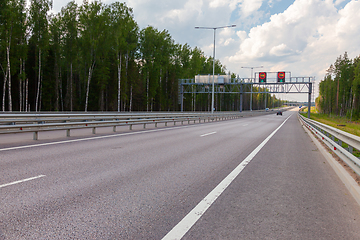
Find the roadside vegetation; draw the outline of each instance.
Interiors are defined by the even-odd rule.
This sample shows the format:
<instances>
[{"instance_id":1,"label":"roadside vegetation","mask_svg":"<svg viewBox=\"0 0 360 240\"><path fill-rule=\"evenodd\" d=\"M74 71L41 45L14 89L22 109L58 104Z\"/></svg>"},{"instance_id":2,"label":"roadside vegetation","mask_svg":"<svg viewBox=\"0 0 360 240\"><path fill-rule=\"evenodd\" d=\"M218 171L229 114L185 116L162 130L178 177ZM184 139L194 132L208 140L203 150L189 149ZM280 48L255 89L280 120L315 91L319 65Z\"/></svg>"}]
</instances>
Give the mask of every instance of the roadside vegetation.
<instances>
[{"instance_id":1,"label":"roadside vegetation","mask_svg":"<svg viewBox=\"0 0 360 240\"><path fill-rule=\"evenodd\" d=\"M360 116L360 56L352 60L348 58L348 54L346 53L342 56L340 55L336 60L334 64L331 64L324 78L319 85L319 96L316 100L316 107L311 107L311 119L345 131L355 135L360 136L360 126L359 122ZM307 108L303 108L302 111L303 116L307 117Z\"/></svg>"},{"instance_id":2,"label":"roadside vegetation","mask_svg":"<svg viewBox=\"0 0 360 240\"><path fill-rule=\"evenodd\" d=\"M359 120L360 116L360 55L353 60L348 58L347 52L346 51L342 57L341 55L336 59L335 63L330 65L323 80L319 83L319 96L316 100L316 105L319 112L331 116L337 116L346 118L350 122Z\"/></svg>"},{"instance_id":3,"label":"roadside vegetation","mask_svg":"<svg viewBox=\"0 0 360 240\"><path fill-rule=\"evenodd\" d=\"M80 4L73 0L63 7L59 13L51 13L53 0L29 0L28 8L25 0L0 0L0 81L1 111L143 111L180 111L179 84L180 79L192 79L197 75L207 75L213 72L213 59L205 55L200 48L176 43L167 30L159 30L151 26L140 29L134 18L133 10L124 3L115 2L108 4L98 0L92 1L85 0ZM211 106L211 98L210 94L186 94L184 100L184 111L209 111ZM222 111L237 111L240 105L239 94L215 94L215 109ZM254 87L252 105L254 110L264 108L266 101L269 106L277 106L283 103L272 94L257 94L258 88ZM215 74L228 74L234 77L219 60L215 60ZM244 94L243 110L250 109L250 94Z\"/></svg>"},{"instance_id":4,"label":"roadside vegetation","mask_svg":"<svg viewBox=\"0 0 360 240\"><path fill-rule=\"evenodd\" d=\"M311 114L310 119L314 120L333 127L349 133L360 137L360 123L356 121L352 122L351 122L345 117L338 116L332 115L334 116L330 116L327 114L317 113L315 109L315 107L311 107ZM360 151L356 149L353 149L353 153L356 157L360 157ZM307 117L307 108L304 108L300 113L302 116ZM346 149L346 148L350 147L346 143L342 142L342 147ZM334 141L338 141L337 137Z\"/></svg>"},{"instance_id":5,"label":"roadside vegetation","mask_svg":"<svg viewBox=\"0 0 360 240\"><path fill-rule=\"evenodd\" d=\"M360 123L357 121L350 122L346 117L337 116L333 115L331 116L327 114L317 113L311 111L311 115L310 117L311 119L325 124L344 131L353 134L357 136L360 136ZM305 117L307 117L307 108L303 110L301 114Z\"/></svg>"}]
</instances>

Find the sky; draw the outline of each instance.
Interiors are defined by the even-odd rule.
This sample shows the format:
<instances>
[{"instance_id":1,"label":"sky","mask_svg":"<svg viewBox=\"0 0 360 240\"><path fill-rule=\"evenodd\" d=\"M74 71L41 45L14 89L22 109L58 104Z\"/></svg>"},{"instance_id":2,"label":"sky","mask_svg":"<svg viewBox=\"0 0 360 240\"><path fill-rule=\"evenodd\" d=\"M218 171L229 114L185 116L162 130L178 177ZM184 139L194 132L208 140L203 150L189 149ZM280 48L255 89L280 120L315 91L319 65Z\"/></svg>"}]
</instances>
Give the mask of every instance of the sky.
<instances>
[{"instance_id":1,"label":"sky","mask_svg":"<svg viewBox=\"0 0 360 240\"><path fill-rule=\"evenodd\" d=\"M254 72L275 72L282 71L291 72L292 77L310 76L315 77L315 98L318 94L318 84L324 78L326 71L335 60L346 51L351 59L360 55L360 1L349 0L196 0L125 0L127 6L133 9L135 20L141 29L151 25L161 31L167 29L176 43L188 44L193 48L197 46L208 56L213 56L214 31L205 29L195 29L196 26L207 27L218 27L236 24L235 28L216 29L216 51L215 58L220 60L226 67L226 69L242 78L250 77L251 69L241 67L254 67ZM307 101L307 94L288 94L280 96L284 99L299 101ZM53 0L53 11L57 12L70 1L67 0ZM103 3L110 4L115 0L102 0ZM76 0L78 4L82 4L82 0ZM255 68L261 66L264 68Z\"/></svg>"}]
</instances>

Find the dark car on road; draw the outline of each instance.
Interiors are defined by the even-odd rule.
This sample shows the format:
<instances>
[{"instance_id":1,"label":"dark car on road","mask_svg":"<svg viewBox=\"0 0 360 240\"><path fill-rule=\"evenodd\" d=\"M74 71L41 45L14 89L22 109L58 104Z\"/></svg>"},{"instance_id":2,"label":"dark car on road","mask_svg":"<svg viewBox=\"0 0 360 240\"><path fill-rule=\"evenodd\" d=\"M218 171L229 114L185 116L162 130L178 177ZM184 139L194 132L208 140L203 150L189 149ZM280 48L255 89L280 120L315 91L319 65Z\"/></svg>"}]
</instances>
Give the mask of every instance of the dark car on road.
<instances>
[{"instance_id":1,"label":"dark car on road","mask_svg":"<svg viewBox=\"0 0 360 240\"><path fill-rule=\"evenodd\" d=\"M282 117L282 111L277 111L276 115L281 115Z\"/></svg>"}]
</instances>

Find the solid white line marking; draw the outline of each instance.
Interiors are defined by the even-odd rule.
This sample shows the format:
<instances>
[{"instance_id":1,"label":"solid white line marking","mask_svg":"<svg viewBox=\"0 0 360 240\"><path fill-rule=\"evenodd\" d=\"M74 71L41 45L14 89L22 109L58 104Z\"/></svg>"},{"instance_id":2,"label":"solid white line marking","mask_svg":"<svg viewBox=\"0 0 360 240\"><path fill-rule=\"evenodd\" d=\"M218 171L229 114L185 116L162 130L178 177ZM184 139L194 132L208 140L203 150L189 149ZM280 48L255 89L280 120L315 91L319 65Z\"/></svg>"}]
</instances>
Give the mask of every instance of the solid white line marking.
<instances>
[{"instance_id":1,"label":"solid white line marking","mask_svg":"<svg viewBox=\"0 0 360 240\"><path fill-rule=\"evenodd\" d=\"M264 146L279 129L283 126L290 116L286 120L265 139L258 147L254 150L224 179L206 196L203 200L199 202L197 206L188 213L168 234L161 239L163 240L177 240L181 239L200 218L206 211L225 190L231 183L250 162L255 156Z\"/></svg>"},{"instance_id":2,"label":"solid white line marking","mask_svg":"<svg viewBox=\"0 0 360 240\"><path fill-rule=\"evenodd\" d=\"M137 132L131 132L118 134L101 136L85 138L79 139L69 140L54 142L39 144L29 145L14 147L12 147L0 149L0 153L2 151L6 151L13 150L29 148L45 146L61 144L68 143L78 142L92 140L99 139L116 137L121 136L133 135L159 131L165 131L174 129L183 128L192 127L193 125L189 126L183 126L175 127L160 129L156 129L143 131Z\"/></svg>"},{"instance_id":3,"label":"solid white line marking","mask_svg":"<svg viewBox=\"0 0 360 240\"><path fill-rule=\"evenodd\" d=\"M33 180L40 178L45 177L45 175L41 175L37 176L21 180L12 182L10 183L5 184L1 185L0 184L0 188L6 187L8 186L17 184Z\"/></svg>"},{"instance_id":4,"label":"solid white line marking","mask_svg":"<svg viewBox=\"0 0 360 240\"><path fill-rule=\"evenodd\" d=\"M209 135L216 134L216 132L210 132L212 133L209 133L205 134L199 136L201 137L208 136Z\"/></svg>"}]
</instances>

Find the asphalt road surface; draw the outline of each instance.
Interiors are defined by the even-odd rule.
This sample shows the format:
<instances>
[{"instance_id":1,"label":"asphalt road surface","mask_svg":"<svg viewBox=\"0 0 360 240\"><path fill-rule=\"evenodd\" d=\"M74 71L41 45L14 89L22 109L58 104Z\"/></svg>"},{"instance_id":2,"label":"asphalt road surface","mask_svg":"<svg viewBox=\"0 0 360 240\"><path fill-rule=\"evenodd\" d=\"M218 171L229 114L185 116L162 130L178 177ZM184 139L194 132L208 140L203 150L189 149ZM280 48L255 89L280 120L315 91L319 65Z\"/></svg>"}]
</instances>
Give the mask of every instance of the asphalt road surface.
<instances>
[{"instance_id":1,"label":"asphalt road surface","mask_svg":"<svg viewBox=\"0 0 360 240\"><path fill-rule=\"evenodd\" d=\"M195 239L360 239L360 208L300 125L295 112L287 111L281 117L274 114L226 121L125 132L111 135L87 137L62 141L46 141L39 145L33 143L11 147L0 144L0 239Z\"/></svg>"}]
</instances>

